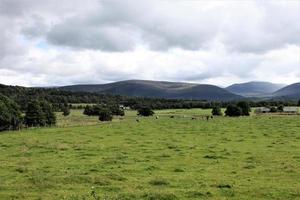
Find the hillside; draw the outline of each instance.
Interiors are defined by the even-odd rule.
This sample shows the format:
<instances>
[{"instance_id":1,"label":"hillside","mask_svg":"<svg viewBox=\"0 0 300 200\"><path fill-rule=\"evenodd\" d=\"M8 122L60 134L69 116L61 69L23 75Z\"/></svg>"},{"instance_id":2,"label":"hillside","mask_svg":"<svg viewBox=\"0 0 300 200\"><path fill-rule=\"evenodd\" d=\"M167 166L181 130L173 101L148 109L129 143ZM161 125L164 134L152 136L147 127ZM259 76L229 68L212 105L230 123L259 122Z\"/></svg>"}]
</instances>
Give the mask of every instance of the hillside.
<instances>
[{"instance_id":1,"label":"hillside","mask_svg":"<svg viewBox=\"0 0 300 200\"><path fill-rule=\"evenodd\" d=\"M300 82L296 83L295 83L287 86L273 93L273 96L276 98L293 99L300 99Z\"/></svg>"},{"instance_id":2,"label":"hillside","mask_svg":"<svg viewBox=\"0 0 300 200\"><path fill-rule=\"evenodd\" d=\"M59 88L68 91L81 91L103 93L123 95L129 96L150 97L158 98L179 99L194 99L217 100L232 100L241 98L241 96L233 94L219 87L211 85L201 84L180 83L176 82L153 81L137 80L130 80L126 81L122 81L113 83L106 84L88 85L76 85L61 87Z\"/></svg>"},{"instance_id":3,"label":"hillside","mask_svg":"<svg viewBox=\"0 0 300 200\"><path fill-rule=\"evenodd\" d=\"M257 97L269 95L278 90L284 87L286 85L280 84L276 84L268 82L253 82L255 81L251 82L237 84L234 84L226 88L229 92L247 97Z\"/></svg>"}]
</instances>

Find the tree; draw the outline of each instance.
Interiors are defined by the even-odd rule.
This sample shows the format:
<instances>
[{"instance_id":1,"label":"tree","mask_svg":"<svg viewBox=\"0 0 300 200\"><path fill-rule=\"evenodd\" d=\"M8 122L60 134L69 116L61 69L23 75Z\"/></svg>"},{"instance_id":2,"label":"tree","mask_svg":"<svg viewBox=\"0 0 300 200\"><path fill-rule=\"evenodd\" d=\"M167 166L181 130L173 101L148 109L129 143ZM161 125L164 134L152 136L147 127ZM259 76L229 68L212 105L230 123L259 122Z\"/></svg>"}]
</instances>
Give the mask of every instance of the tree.
<instances>
[{"instance_id":1,"label":"tree","mask_svg":"<svg viewBox=\"0 0 300 200\"><path fill-rule=\"evenodd\" d=\"M300 106L300 98L297 105Z\"/></svg>"},{"instance_id":2,"label":"tree","mask_svg":"<svg viewBox=\"0 0 300 200\"><path fill-rule=\"evenodd\" d=\"M62 108L63 116L67 116L70 115L70 111L69 107L64 107Z\"/></svg>"},{"instance_id":3,"label":"tree","mask_svg":"<svg viewBox=\"0 0 300 200\"><path fill-rule=\"evenodd\" d=\"M84 109L84 110L83 114L86 115L91 116L93 114L93 110L91 106L89 105L87 105Z\"/></svg>"},{"instance_id":4,"label":"tree","mask_svg":"<svg viewBox=\"0 0 300 200\"><path fill-rule=\"evenodd\" d=\"M237 105L241 110L242 111L242 115L249 116L251 111L251 108L248 102L244 101L240 101L242 102L238 102Z\"/></svg>"},{"instance_id":5,"label":"tree","mask_svg":"<svg viewBox=\"0 0 300 200\"><path fill-rule=\"evenodd\" d=\"M56 124L56 116L54 112L51 104L50 104L46 101L42 101L41 100L40 105L42 109L42 113L43 112L46 118L46 125L47 125L51 126Z\"/></svg>"},{"instance_id":6,"label":"tree","mask_svg":"<svg viewBox=\"0 0 300 200\"><path fill-rule=\"evenodd\" d=\"M108 106L113 115L122 116L126 115L125 114L124 110L120 108L118 104L113 104Z\"/></svg>"},{"instance_id":7,"label":"tree","mask_svg":"<svg viewBox=\"0 0 300 200\"><path fill-rule=\"evenodd\" d=\"M101 108L99 111L99 120L102 121L112 121L113 116L112 115L111 111L107 108Z\"/></svg>"},{"instance_id":8,"label":"tree","mask_svg":"<svg viewBox=\"0 0 300 200\"><path fill-rule=\"evenodd\" d=\"M19 106L13 101L7 97L0 94L0 131L4 130L13 129L15 129L14 130L19 128L22 120L21 113Z\"/></svg>"},{"instance_id":9,"label":"tree","mask_svg":"<svg viewBox=\"0 0 300 200\"><path fill-rule=\"evenodd\" d=\"M271 114L272 113L275 113L279 110L275 107L273 105L270 109Z\"/></svg>"},{"instance_id":10,"label":"tree","mask_svg":"<svg viewBox=\"0 0 300 200\"><path fill-rule=\"evenodd\" d=\"M225 113L226 116L231 116L233 117L240 116L244 113L242 113L242 109L239 107L235 105L231 104L229 105L228 105L226 110Z\"/></svg>"},{"instance_id":11,"label":"tree","mask_svg":"<svg viewBox=\"0 0 300 200\"><path fill-rule=\"evenodd\" d=\"M40 126L45 126L46 124L46 116L42 109L40 105L40 102L36 100L33 100L28 103L25 114L25 123L26 125L31 127Z\"/></svg>"},{"instance_id":12,"label":"tree","mask_svg":"<svg viewBox=\"0 0 300 200\"><path fill-rule=\"evenodd\" d=\"M284 106L283 105L279 105L277 108L278 111L283 112L284 110Z\"/></svg>"},{"instance_id":13,"label":"tree","mask_svg":"<svg viewBox=\"0 0 300 200\"><path fill-rule=\"evenodd\" d=\"M212 115L217 116L222 116L222 112L220 107L218 106L214 106L212 109Z\"/></svg>"},{"instance_id":14,"label":"tree","mask_svg":"<svg viewBox=\"0 0 300 200\"><path fill-rule=\"evenodd\" d=\"M143 116L151 116L155 113L150 109L152 108L144 106L138 109L138 115Z\"/></svg>"},{"instance_id":15,"label":"tree","mask_svg":"<svg viewBox=\"0 0 300 200\"><path fill-rule=\"evenodd\" d=\"M48 126L55 125L56 123L56 117L54 112L53 111L52 107L49 103L45 101L41 101L33 100L28 103L25 114L25 124L32 127L39 126L43 126L50 125Z\"/></svg>"}]
</instances>

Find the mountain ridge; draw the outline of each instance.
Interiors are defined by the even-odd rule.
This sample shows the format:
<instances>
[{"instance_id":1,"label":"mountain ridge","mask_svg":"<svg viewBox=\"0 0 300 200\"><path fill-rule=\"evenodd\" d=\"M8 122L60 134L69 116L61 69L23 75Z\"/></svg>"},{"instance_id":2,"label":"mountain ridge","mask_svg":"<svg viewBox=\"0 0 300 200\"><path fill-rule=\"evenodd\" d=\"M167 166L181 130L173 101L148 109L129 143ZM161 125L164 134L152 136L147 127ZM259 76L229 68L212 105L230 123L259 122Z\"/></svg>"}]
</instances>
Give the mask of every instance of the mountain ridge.
<instances>
[{"instance_id":1,"label":"mountain ridge","mask_svg":"<svg viewBox=\"0 0 300 200\"><path fill-rule=\"evenodd\" d=\"M300 99L300 82L298 82L286 86L278 90L272 94L273 98L291 99Z\"/></svg>"},{"instance_id":2,"label":"mountain ridge","mask_svg":"<svg viewBox=\"0 0 300 200\"><path fill-rule=\"evenodd\" d=\"M159 98L180 99L190 99L221 100L234 100L243 98L242 96L234 94L229 92L224 89L217 86L206 84L200 84L180 82L159 81L143 80L126 80L117 82L105 84L93 84L73 85L61 87L58 87L63 90L74 91L83 91L114 94L130 96L149 97Z\"/></svg>"},{"instance_id":3,"label":"mountain ridge","mask_svg":"<svg viewBox=\"0 0 300 200\"><path fill-rule=\"evenodd\" d=\"M287 85L281 84L277 84L269 82L257 81L250 81L252 82L239 83L233 84L225 88L227 90L232 93L247 97L258 97L269 96L273 93L282 88L286 86Z\"/></svg>"}]
</instances>

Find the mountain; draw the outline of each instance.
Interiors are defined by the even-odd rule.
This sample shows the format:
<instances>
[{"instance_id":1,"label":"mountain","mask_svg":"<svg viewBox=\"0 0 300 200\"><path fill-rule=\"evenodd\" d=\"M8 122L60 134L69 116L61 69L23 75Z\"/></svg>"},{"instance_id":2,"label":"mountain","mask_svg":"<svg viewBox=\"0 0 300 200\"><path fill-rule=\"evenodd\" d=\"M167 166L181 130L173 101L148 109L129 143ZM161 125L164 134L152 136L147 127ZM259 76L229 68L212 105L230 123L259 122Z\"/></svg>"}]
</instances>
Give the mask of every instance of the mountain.
<instances>
[{"instance_id":1,"label":"mountain","mask_svg":"<svg viewBox=\"0 0 300 200\"><path fill-rule=\"evenodd\" d=\"M274 92L284 87L286 85L280 84L276 84L268 82L253 82L255 81L251 82L237 84L234 84L226 88L225 89L232 93L240 95L247 97L255 97L268 96Z\"/></svg>"},{"instance_id":2,"label":"mountain","mask_svg":"<svg viewBox=\"0 0 300 200\"><path fill-rule=\"evenodd\" d=\"M219 87L213 85L201 84L197 84L174 82L157 81L137 80L129 80L106 84L88 85L75 85L60 87L60 89L70 91L82 91L89 92L104 93L122 95L130 96L147 97L161 98L174 99L190 99L221 100L225 101L229 100L233 100L242 98L241 96L231 93Z\"/></svg>"},{"instance_id":3,"label":"mountain","mask_svg":"<svg viewBox=\"0 0 300 200\"><path fill-rule=\"evenodd\" d=\"M272 96L275 98L292 99L300 99L300 82L296 83L295 83L287 86L275 92L274 92Z\"/></svg>"}]
</instances>

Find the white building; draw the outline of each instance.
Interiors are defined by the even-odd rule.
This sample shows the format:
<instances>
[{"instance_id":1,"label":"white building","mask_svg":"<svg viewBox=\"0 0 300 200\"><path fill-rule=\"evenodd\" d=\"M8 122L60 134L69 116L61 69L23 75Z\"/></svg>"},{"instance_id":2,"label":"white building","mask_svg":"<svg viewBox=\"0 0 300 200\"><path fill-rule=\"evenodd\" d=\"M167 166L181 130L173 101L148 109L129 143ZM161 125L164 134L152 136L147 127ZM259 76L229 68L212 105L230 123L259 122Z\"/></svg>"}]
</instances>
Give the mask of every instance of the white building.
<instances>
[{"instance_id":1,"label":"white building","mask_svg":"<svg viewBox=\"0 0 300 200\"><path fill-rule=\"evenodd\" d=\"M270 108L264 107L260 107L255 109L255 113L266 113L270 112Z\"/></svg>"},{"instance_id":2,"label":"white building","mask_svg":"<svg viewBox=\"0 0 300 200\"><path fill-rule=\"evenodd\" d=\"M284 112L289 113L299 113L299 108L297 107L284 107L283 110Z\"/></svg>"}]
</instances>

